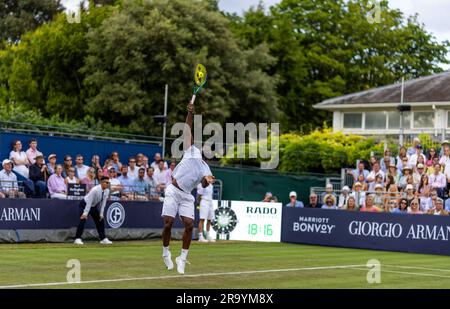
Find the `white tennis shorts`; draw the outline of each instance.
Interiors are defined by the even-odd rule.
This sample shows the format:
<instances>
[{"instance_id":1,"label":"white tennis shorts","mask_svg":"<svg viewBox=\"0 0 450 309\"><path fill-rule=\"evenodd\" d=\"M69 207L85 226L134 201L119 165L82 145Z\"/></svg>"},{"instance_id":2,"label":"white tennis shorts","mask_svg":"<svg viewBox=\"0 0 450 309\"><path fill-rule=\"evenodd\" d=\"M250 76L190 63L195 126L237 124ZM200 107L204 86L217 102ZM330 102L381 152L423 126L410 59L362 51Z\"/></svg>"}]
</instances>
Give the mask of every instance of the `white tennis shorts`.
<instances>
[{"instance_id":1,"label":"white tennis shorts","mask_svg":"<svg viewBox=\"0 0 450 309\"><path fill-rule=\"evenodd\" d=\"M211 200L207 200L203 199L200 202L200 209L199 213L200 219L209 220L214 220L214 213L213 204Z\"/></svg>"},{"instance_id":2,"label":"white tennis shorts","mask_svg":"<svg viewBox=\"0 0 450 309\"><path fill-rule=\"evenodd\" d=\"M162 217L169 216L175 218L177 213L181 216L190 218L195 219L194 210L194 202L195 200L192 194L189 194L175 187L174 185L170 184L166 189L165 194L162 211Z\"/></svg>"}]
</instances>

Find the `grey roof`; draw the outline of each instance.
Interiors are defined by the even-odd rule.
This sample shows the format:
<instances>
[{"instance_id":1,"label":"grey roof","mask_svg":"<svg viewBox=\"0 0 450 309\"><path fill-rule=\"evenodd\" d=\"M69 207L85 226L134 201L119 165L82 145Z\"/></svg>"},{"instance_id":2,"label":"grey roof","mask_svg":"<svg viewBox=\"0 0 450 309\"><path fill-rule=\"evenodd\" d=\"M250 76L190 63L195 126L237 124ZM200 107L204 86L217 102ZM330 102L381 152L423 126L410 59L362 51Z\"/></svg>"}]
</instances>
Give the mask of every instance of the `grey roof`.
<instances>
[{"instance_id":1,"label":"grey roof","mask_svg":"<svg viewBox=\"0 0 450 309\"><path fill-rule=\"evenodd\" d=\"M432 75L411 80L405 81L404 86L404 102L410 103L419 102L450 102L450 70L442 73ZM344 104L378 103L393 103L400 102L401 98L401 82L389 85L347 95L325 100L315 105L315 107L325 108L328 107L337 107Z\"/></svg>"}]
</instances>

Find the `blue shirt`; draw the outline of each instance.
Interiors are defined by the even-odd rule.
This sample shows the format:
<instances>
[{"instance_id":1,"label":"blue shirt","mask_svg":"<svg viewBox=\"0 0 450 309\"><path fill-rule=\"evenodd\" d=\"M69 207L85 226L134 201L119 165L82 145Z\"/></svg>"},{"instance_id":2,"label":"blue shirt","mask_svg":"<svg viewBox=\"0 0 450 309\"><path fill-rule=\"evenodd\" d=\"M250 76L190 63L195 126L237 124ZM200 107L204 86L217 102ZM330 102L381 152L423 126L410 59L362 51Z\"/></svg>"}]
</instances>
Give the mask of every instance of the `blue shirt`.
<instances>
[{"instance_id":1,"label":"blue shirt","mask_svg":"<svg viewBox=\"0 0 450 309\"><path fill-rule=\"evenodd\" d=\"M148 189L148 183L143 179L136 178L134 181L133 186L133 191L140 195L145 195Z\"/></svg>"},{"instance_id":2,"label":"blue shirt","mask_svg":"<svg viewBox=\"0 0 450 309\"><path fill-rule=\"evenodd\" d=\"M446 211L450 211L450 199L449 197L446 201L445 199L445 209Z\"/></svg>"},{"instance_id":3,"label":"blue shirt","mask_svg":"<svg viewBox=\"0 0 450 309\"><path fill-rule=\"evenodd\" d=\"M301 201L297 201L296 200L295 205L294 207L299 208L303 208L304 206L304 205ZM289 204L286 204L286 207L292 207L291 203L287 203Z\"/></svg>"}]
</instances>

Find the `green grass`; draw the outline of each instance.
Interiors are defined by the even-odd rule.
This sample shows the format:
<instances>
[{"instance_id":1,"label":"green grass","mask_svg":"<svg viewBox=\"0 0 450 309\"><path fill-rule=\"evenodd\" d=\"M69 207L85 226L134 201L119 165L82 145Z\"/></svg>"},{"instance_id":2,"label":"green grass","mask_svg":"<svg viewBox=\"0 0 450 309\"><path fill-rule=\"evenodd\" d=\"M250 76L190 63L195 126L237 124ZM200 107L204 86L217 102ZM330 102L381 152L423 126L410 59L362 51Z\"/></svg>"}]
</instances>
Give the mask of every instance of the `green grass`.
<instances>
[{"instance_id":1,"label":"green grass","mask_svg":"<svg viewBox=\"0 0 450 309\"><path fill-rule=\"evenodd\" d=\"M443 288L450 287L450 257L442 256L363 250L279 243L223 242L201 244L193 242L188 259L192 264L186 266L186 276L179 276L175 269L171 271L165 270L161 257L162 249L159 241L135 241L131 242L117 242L111 246L101 246L96 243L89 243L81 248L70 244L6 244L0 245L1 264L0 269L0 286L31 284L55 282L65 282L68 269L65 265L69 259L78 259L81 264L81 281L119 279L123 278L164 277L144 280L134 280L119 282L103 282L52 286L43 288L253 288L421 288ZM368 284L366 278L369 268L364 266L370 258L381 261L381 284ZM181 242L171 242L171 248L173 260L179 253ZM364 265L347 268L307 269L341 265ZM237 274L223 274L231 272L249 272L262 271L264 272ZM268 272L263 271L292 269L288 271ZM188 275L201 275L195 277Z\"/></svg>"}]
</instances>

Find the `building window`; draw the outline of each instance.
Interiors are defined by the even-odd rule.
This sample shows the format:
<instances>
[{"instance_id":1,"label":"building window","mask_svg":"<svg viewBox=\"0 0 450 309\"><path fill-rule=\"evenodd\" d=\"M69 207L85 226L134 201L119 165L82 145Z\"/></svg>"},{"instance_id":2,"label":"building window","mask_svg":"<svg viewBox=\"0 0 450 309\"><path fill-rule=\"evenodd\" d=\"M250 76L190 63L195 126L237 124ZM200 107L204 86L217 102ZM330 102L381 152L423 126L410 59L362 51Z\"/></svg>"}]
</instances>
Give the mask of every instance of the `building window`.
<instances>
[{"instance_id":1,"label":"building window","mask_svg":"<svg viewBox=\"0 0 450 309\"><path fill-rule=\"evenodd\" d=\"M345 129L356 129L354 128L361 129L362 127L362 113L344 113L344 117L343 126Z\"/></svg>"},{"instance_id":2,"label":"building window","mask_svg":"<svg viewBox=\"0 0 450 309\"><path fill-rule=\"evenodd\" d=\"M397 111L389 111L391 112L387 112L388 118L388 129L399 129L400 127L400 117L401 113ZM403 127L404 129L408 129L410 128L411 118L411 113L409 112L403 112Z\"/></svg>"},{"instance_id":3,"label":"building window","mask_svg":"<svg viewBox=\"0 0 450 309\"><path fill-rule=\"evenodd\" d=\"M435 113L433 112L423 111L415 111L414 114L414 128L433 128L436 126L434 125L435 119Z\"/></svg>"},{"instance_id":4,"label":"building window","mask_svg":"<svg viewBox=\"0 0 450 309\"><path fill-rule=\"evenodd\" d=\"M450 111L448 111L447 114L447 127L450 128Z\"/></svg>"},{"instance_id":5,"label":"building window","mask_svg":"<svg viewBox=\"0 0 450 309\"><path fill-rule=\"evenodd\" d=\"M384 112L378 111L380 112L366 112L365 115L365 129L386 129L386 113Z\"/></svg>"}]
</instances>

